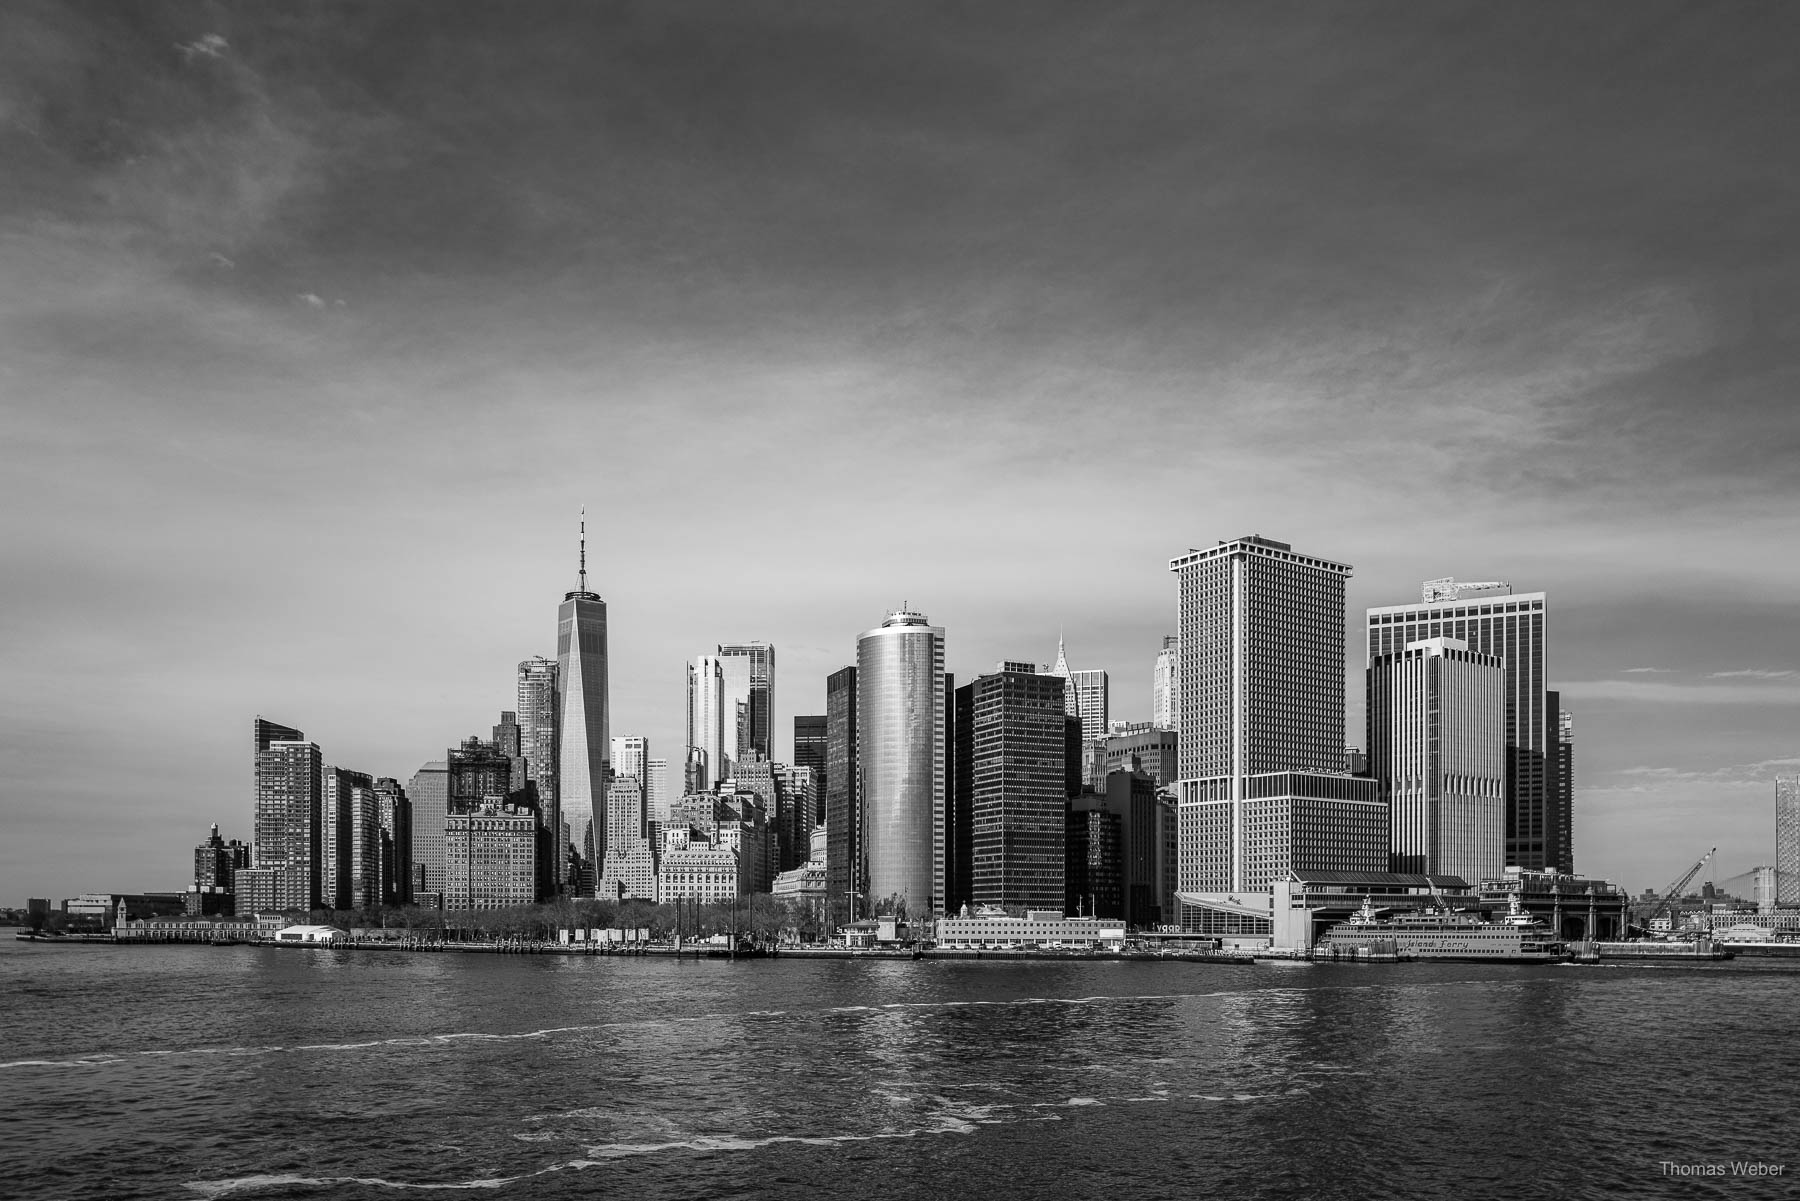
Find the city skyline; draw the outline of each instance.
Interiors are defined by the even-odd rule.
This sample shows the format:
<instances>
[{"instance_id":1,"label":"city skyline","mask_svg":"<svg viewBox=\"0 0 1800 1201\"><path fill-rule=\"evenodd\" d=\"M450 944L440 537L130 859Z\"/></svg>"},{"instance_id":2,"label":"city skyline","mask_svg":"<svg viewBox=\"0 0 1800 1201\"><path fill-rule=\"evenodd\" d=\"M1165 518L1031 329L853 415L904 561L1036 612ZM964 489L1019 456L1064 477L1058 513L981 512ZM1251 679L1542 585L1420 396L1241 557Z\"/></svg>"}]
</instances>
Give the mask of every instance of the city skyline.
<instances>
[{"instance_id":1,"label":"city skyline","mask_svg":"<svg viewBox=\"0 0 1800 1201\"><path fill-rule=\"evenodd\" d=\"M248 841L252 784L240 747L248 714L295 721L335 766L405 781L513 703L519 662L557 655L548 607L568 590L578 507L595 519L593 589L608 605L611 728L645 735L679 773L684 667L698 648L754 639L782 648L773 757L790 761L792 716L824 713L826 675L855 661L855 635L907 602L946 630L947 670L963 679L1041 650L1064 627L1082 668L1109 671L1115 718L1148 718L1150 662L1176 622L1168 558L1252 531L1349 563L1346 743L1362 742L1360 614L1413 601L1430 577L1503 578L1552 598L1547 682L1576 720L1575 866L1633 887L1661 887L1713 844L1728 873L1773 860L1772 779L1800 769L1800 656L1792 632L1800 537L1794 232L1785 202L1800 87L1783 58L1800 13L1649 5L1558 16L1556 31L1483 7L1249 12L990 8L932 22L908 13L704 9L520 21L500 11L438 10L430 59L408 56L421 19L398 4L354 12L18 6L0 43L0 133L11 169L0 187L0 515L5 839L0 878L15 896L170 887L208 826ZM682 468L709 445L781 465L748 490L696 488ZM739 511L755 520L722 561L692 553Z\"/></svg>"}]
</instances>

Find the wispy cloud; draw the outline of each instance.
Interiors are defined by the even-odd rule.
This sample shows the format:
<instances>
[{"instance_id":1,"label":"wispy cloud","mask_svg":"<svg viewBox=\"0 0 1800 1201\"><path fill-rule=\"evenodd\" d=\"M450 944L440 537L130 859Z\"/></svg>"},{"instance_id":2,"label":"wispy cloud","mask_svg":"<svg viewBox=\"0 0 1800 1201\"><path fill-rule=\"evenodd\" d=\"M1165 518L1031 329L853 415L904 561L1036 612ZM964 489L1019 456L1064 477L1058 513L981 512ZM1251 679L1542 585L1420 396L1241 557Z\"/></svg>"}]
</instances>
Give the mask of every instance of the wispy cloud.
<instances>
[{"instance_id":1,"label":"wispy cloud","mask_svg":"<svg viewBox=\"0 0 1800 1201\"><path fill-rule=\"evenodd\" d=\"M209 33L190 43L177 44L176 49L182 54L184 61L192 62L196 57L222 58L229 47L227 40L221 35Z\"/></svg>"},{"instance_id":2,"label":"wispy cloud","mask_svg":"<svg viewBox=\"0 0 1800 1201\"><path fill-rule=\"evenodd\" d=\"M1730 678L1741 678L1765 680L1782 680L1800 677L1800 671L1789 669L1774 670L1768 669L1742 669L1710 673L1709 678L1721 679Z\"/></svg>"},{"instance_id":3,"label":"wispy cloud","mask_svg":"<svg viewBox=\"0 0 1800 1201\"><path fill-rule=\"evenodd\" d=\"M1640 680L1594 680L1565 683L1561 690L1564 696L1581 699L1683 705L1800 705L1800 678L1789 682L1783 677L1758 684L1746 683L1737 684Z\"/></svg>"},{"instance_id":4,"label":"wispy cloud","mask_svg":"<svg viewBox=\"0 0 1800 1201\"><path fill-rule=\"evenodd\" d=\"M1800 767L1800 757L1785 757L1760 760L1755 762L1723 765L1697 769L1660 765L1637 765L1612 771L1608 776L1648 782L1693 783L1703 782L1720 783L1763 783L1774 776Z\"/></svg>"},{"instance_id":5,"label":"wispy cloud","mask_svg":"<svg viewBox=\"0 0 1800 1201\"><path fill-rule=\"evenodd\" d=\"M1624 674L1675 674L1675 670L1653 667L1636 667L1632 668L1624 669Z\"/></svg>"}]
</instances>

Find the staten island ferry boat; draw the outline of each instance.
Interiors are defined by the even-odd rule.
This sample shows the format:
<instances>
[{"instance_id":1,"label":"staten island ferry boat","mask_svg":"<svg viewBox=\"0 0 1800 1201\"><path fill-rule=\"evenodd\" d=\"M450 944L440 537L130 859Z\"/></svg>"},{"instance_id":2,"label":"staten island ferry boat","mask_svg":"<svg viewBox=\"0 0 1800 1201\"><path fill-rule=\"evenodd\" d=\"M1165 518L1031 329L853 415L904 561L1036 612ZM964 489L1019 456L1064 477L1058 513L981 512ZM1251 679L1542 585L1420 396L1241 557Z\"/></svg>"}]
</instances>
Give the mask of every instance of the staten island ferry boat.
<instances>
[{"instance_id":1,"label":"staten island ferry boat","mask_svg":"<svg viewBox=\"0 0 1800 1201\"><path fill-rule=\"evenodd\" d=\"M1396 951L1404 959L1511 963L1558 962L1568 958L1567 948L1548 927L1523 910L1515 893L1507 916L1491 921L1482 915L1443 907L1429 910L1383 914L1366 897L1361 910L1329 929L1316 946L1320 950L1364 948Z\"/></svg>"}]
</instances>

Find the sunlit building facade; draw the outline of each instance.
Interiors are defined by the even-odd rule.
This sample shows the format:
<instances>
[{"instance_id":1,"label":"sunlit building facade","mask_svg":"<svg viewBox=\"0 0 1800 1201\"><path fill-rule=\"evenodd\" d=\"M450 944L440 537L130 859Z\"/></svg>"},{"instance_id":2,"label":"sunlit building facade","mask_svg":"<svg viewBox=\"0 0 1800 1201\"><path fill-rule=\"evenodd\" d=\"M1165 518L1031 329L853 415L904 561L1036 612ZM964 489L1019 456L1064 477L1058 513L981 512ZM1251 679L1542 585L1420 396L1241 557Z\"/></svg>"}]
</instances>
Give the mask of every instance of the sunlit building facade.
<instances>
[{"instance_id":1,"label":"sunlit building facade","mask_svg":"<svg viewBox=\"0 0 1800 1201\"><path fill-rule=\"evenodd\" d=\"M1475 653L1498 657L1505 669L1505 728L1507 795L1506 864L1529 870L1573 870L1569 820L1560 812L1559 751L1560 698L1546 687L1547 621L1545 593L1539 592L1451 599L1371 608L1367 611L1367 651L1369 660L1401 651L1410 644L1440 637L1462 640Z\"/></svg>"},{"instance_id":2,"label":"sunlit building facade","mask_svg":"<svg viewBox=\"0 0 1800 1201\"><path fill-rule=\"evenodd\" d=\"M1178 714L1179 695L1177 675L1179 648L1179 638L1171 635L1163 637L1163 644L1154 662L1152 690L1152 724L1158 728L1170 730L1178 729Z\"/></svg>"},{"instance_id":3,"label":"sunlit building facade","mask_svg":"<svg viewBox=\"0 0 1800 1201\"><path fill-rule=\"evenodd\" d=\"M1499 876L1505 866L1504 669L1498 658L1473 652L1461 641L1442 637L1408 645L1402 651L1372 658L1367 669L1367 721L1368 769L1389 809L1391 872L1457 876L1472 882Z\"/></svg>"},{"instance_id":4,"label":"sunlit building facade","mask_svg":"<svg viewBox=\"0 0 1800 1201\"><path fill-rule=\"evenodd\" d=\"M1316 870L1386 870L1388 831L1373 781L1343 775L1345 692L1345 582L1353 570L1348 565L1294 552L1290 545L1251 534L1175 558L1169 568L1179 576L1179 655L1180 892L1223 893L1262 888L1278 875L1304 865Z\"/></svg>"},{"instance_id":5,"label":"sunlit building facade","mask_svg":"<svg viewBox=\"0 0 1800 1201\"><path fill-rule=\"evenodd\" d=\"M702 791L714 787L730 774L732 753L736 744L728 752L723 671L719 659L711 654L696 657L687 667L687 741L689 770L688 791Z\"/></svg>"},{"instance_id":6,"label":"sunlit building facade","mask_svg":"<svg viewBox=\"0 0 1800 1201\"><path fill-rule=\"evenodd\" d=\"M299 731L256 719L256 805L254 819L253 852L255 868L269 870L265 893L269 908L311 910L322 904L322 818L323 762L319 745L302 740Z\"/></svg>"}]
</instances>

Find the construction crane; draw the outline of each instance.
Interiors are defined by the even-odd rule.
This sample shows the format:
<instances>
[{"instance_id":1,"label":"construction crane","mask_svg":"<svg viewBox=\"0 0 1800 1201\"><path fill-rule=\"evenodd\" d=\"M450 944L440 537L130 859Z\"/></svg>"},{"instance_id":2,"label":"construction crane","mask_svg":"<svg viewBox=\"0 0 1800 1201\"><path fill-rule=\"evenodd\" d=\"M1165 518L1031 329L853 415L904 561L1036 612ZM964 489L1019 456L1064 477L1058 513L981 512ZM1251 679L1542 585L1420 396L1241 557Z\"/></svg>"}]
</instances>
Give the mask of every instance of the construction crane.
<instances>
[{"instance_id":1,"label":"construction crane","mask_svg":"<svg viewBox=\"0 0 1800 1201\"><path fill-rule=\"evenodd\" d=\"M1502 581L1474 582L1459 582L1453 577L1445 577L1422 582L1422 600L1426 603L1458 600L1461 593L1478 591L1511 590L1512 584Z\"/></svg>"},{"instance_id":2,"label":"construction crane","mask_svg":"<svg viewBox=\"0 0 1800 1201\"><path fill-rule=\"evenodd\" d=\"M1652 923L1682 895L1683 891L1693 879L1705 866L1716 852L1716 847L1710 850L1672 885L1665 892L1639 928L1648 933ZM1671 932L1675 923L1671 919Z\"/></svg>"}]
</instances>

